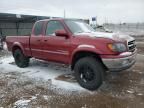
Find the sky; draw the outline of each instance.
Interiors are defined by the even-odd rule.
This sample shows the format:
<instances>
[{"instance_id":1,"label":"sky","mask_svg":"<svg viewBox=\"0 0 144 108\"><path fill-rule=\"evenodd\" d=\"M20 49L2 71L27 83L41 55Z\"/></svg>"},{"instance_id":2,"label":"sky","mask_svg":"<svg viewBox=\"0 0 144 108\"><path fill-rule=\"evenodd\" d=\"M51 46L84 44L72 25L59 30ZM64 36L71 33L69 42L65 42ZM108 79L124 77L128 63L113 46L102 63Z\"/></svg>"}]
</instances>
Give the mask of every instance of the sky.
<instances>
[{"instance_id":1,"label":"sky","mask_svg":"<svg viewBox=\"0 0 144 108\"><path fill-rule=\"evenodd\" d=\"M99 24L106 23L131 23L144 22L144 0L0 0L0 13L6 13L25 14L32 15L47 16L60 17L64 17L64 9L66 18L79 18L90 19L93 17L97 17L97 21Z\"/></svg>"}]
</instances>

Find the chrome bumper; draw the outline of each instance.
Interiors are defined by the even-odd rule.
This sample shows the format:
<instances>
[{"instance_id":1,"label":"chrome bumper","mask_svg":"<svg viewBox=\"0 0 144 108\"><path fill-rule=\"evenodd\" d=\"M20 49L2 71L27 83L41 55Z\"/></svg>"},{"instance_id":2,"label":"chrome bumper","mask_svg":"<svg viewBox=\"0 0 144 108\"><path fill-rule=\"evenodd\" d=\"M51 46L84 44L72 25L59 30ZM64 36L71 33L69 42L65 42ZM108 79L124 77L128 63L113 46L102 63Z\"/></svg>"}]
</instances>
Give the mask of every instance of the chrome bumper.
<instances>
[{"instance_id":1,"label":"chrome bumper","mask_svg":"<svg viewBox=\"0 0 144 108\"><path fill-rule=\"evenodd\" d=\"M102 59L103 62L110 72L111 71L120 71L130 68L136 61L136 59L137 51L136 51L130 56L119 58L113 58L115 59L111 58L109 59L110 58L106 58Z\"/></svg>"}]
</instances>

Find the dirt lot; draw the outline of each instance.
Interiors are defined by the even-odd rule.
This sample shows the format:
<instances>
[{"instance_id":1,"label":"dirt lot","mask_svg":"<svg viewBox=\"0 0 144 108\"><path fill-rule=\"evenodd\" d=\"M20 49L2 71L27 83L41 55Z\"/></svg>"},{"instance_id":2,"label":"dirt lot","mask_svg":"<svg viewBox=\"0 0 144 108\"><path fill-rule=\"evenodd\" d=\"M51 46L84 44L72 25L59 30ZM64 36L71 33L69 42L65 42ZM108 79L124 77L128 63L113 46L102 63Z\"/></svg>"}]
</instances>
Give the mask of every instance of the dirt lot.
<instances>
[{"instance_id":1,"label":"dirt lot","mask_svg":"<svg viewBox=\"0 0 144 108\"><path fill-rule=\"evenodd\" d=\"M124 71L120 73L113 73L109 74L101 87L96 91L91 92L80 87L74 79L73 74L67 66L54 63L51 63L32 59L29 67L27 68L21 69L16 66L13 59L12 60L11 54L6 51L0 52L0 108L144 108L144 64L143 66L144 60L144 46L142 40L137 43L139 53L137 57L137 62L133 67L128 70Z\"/></svg>"}]
</instances>

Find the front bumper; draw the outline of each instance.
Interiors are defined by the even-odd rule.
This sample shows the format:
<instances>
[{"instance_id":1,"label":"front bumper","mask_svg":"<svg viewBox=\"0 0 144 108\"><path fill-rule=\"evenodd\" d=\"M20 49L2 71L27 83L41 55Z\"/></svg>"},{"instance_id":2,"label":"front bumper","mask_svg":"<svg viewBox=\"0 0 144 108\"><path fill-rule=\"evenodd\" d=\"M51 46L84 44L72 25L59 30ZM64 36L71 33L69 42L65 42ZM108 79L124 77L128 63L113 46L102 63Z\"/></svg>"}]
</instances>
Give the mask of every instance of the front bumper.
<instances>
[{"instance_id":1,"label":"front bumper","mask_svg":"<svg viewBox=\"0 0 144 108\"><path fill-rule=\"evenodd\" d=\"M125 70L129 68L133 65L135 65L133 64L137 61L136 60L137 51L136 51L129 56L124 57L120 58L103 58L102 60L105 65L108 69L109 71L113 71L112 72Z\"/></svg>"}]
</instances>

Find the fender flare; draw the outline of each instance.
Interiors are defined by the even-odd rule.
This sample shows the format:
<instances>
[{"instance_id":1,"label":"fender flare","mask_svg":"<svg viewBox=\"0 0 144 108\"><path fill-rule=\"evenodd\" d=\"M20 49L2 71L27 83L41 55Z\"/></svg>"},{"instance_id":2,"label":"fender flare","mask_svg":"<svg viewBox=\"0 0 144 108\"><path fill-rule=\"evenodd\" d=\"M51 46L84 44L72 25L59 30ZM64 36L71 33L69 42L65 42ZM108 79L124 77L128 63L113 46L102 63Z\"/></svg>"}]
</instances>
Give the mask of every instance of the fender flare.
<instances>
[{"instance_id":1,"label":"fender flare","mask_svg":"<svg viewBox=\"0 0 144 108\"><path fill-rule=\"evenodd\" d=\"M12 52L13 54L14 47L19 47L25 56L25 52L23 46L22 47L21 43L17 42L13 42L15 43L12 45Z\"/></svg>"},{"instance_id":2,"label":"fender flare","mask_svg":"<svg viewBox=\"0 0 144 108\"><path fill-rule=\"evenodd\" d=\"M80 48L80 44L72 53L70 61L71 65L73 61L73 57L74 57L76 53L81 52L89 52L94 53L100 55L103 53L94 46L88 46L84 45L81 47Z\"/></svg>"}]
</instances>

